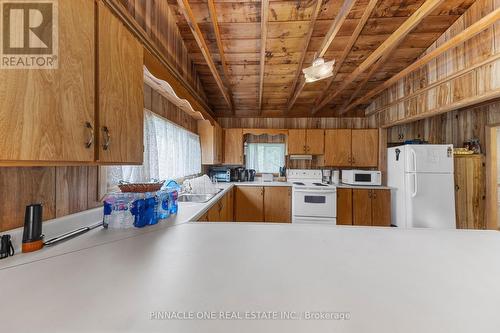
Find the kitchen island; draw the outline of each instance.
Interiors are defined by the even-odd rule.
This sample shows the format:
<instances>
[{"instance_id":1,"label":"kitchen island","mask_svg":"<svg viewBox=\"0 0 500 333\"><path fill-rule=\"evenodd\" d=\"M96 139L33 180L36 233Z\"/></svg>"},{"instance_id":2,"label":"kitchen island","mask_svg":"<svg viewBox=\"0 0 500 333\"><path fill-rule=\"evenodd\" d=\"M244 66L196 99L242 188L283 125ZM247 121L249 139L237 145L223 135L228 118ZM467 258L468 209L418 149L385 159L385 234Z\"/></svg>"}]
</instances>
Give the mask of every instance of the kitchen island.
<instances>
[{"instance_id":1,"label":"kitchen island","mask_svg":"<svg viewBox=\"0 0 500 333\"><path fill-rule=\"evenodd\" d=\"M0 270L2 305L0 317L3 332L26 331L33 327L42 332L148 332L406 332L495 332L500 326L498 311L500 304L500 233L492 231L440 230L349 227L318 225L235 223L197 223L179 224L84 248L72 249L68 245L64 252L23 264L14 265Z\"/></svg>"}]
</instances>

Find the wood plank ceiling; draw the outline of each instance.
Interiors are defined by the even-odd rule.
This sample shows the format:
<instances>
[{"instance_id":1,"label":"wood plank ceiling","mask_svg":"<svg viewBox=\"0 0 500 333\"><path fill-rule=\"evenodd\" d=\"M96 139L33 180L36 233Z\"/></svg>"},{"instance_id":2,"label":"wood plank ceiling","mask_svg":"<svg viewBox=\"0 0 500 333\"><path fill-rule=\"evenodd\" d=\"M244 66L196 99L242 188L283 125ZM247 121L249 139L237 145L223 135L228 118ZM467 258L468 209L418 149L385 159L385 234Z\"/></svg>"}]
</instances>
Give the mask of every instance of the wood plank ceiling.
<instances>
[{"instance_id":1,"label":"wood plank ceiling","mask_svg":"<svg viewBox=\"0 0 500 333\"><path fill-rule=\"evenodd\" d=\"M319 9L316 0L281 1L277 0L250 1L211 0L167 0L176 15L178 28L196 67L213 110L219 116L339 116L362 116L369 99L346 113L342 110L352 100L375 88L411 64L457 19L467 10L474 0L447 0L439 2L428 0L323 0ZM382 57L347 86L344 81L381 45L421 7L432 5L430 1L439 4L417 24L388 55ZM349 9L346 19L340 20L341 26L324 54L325 61L336 59L340 66L335 68L333 79L304 84L301 74L297 80L297 71L310 65L314 57L325 46L325 36L330 32L342 7ZM210 58L214 61L217 72L214 76ZM321 103L325 97L335 96L326 103ZM208 48L209 58L204 53L204 42ZM199 29L201 36L194 36ZM187 16L185 6L189 7ZM261 57L266 60L262 64ZM203 42L198 41L203 36Z\"/></svg>"}]
</instances>

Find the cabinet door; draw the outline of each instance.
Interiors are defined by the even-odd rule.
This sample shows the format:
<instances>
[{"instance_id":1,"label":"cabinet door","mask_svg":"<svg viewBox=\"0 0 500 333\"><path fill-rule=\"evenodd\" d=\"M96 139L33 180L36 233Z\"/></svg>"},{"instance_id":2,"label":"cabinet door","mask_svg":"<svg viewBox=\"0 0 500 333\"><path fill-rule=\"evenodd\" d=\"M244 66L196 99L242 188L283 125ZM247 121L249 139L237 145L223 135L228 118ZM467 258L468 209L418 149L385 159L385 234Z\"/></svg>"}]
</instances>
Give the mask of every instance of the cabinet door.
<instances>
[{"instance_id":1,"label":"cabinet door","mask_svg":"<svg viewBox=\"0 0 500 333\"><path fill-rule=\"evenodd\" d=\"M212 222L220 222L221 220L221 218L222 204L220 200L212 206L207 213L207 221Z\"/></svg>"},{"instance_id":2,"label":"cabinet door","mask_svg":"<svg viewBox=\"0 0 500 333\"><path fill-rule=\"evenodd\" d=\"M324 130L316 129L310 129L312 130L307 130L306 137L307 137L306 142L306 152L307 154L316 155L323 155L324 153L325 132Z\"/></svg>"},{"instance_id":3,"label":"cabinet door","mask_svg":"<svg viewBox=\"0 0 500 333\"><path fill-rule=\"evenodd\" d=\"M301 130L288 130L288 153L289 155L298 154L305 154L306 152L306 130L299 129Z\"/></svg>"},{"instance_id":4,"label":"cabinet door","mask_svg":"<svg viewBox=\"0 0 500 333\"><path fill-rule=\"evenodd\" d=\"M231 189L225 196L225 203L223 217L224 221L228 221L229 222L234 220L234 189Z\"/></svg>"},{"instance_id":5,"label":"cabinet door","mask_svg":"<svg viewBox=\"0 0 500 333\"><path fill-rule=\"evenodd\" d=\"M243 165L243 133L242 129L224 129L224 163L232 165Z\"/></svg>"},{"instance_id":6,"label":"cabinet door","mask_svg":"<svg viewBox=\"0 0 500 333\"><path fill-rule=\"evenodd\" d=\"M467 167L466 158L460 157L454 157L454 167L455 189L455 198L456 220L456 225L457 229L468 229L467 220Z\"/></svg>"},{"instance_id":7,"label":"cabinet door","mask_svg":"<svg viewBox=\"0 0 500 333\"><path fill-rule=\"evenodd\" d=\"M238 222L264 222L263 201L263 194L264 190L263 187L243 186L236 187L235 204L235 220Z\"/></svg>"},{"instance_id":8,"label":"cabinet door","mask_svg":"<svg viewBox=\"0 0 500 333\"><path fill-rule=\"evenodd\" d=\"M371 190L365 189L353 189L353 225L368 226L372 226L372 207Z\"/></svg>"},{"instance_id":9,"label":"cabinet door","mask_svg":"<svg viewBox=\"0 0 500 333\"><path fill-rule=\"evenodd\" d=\"M352 130L352 165L358 167L378 167L378 129L362 129L360 130Z\"/></svg>"},{"instance_id":10,"label":"cabinet door","mask_svg":"<svg viewBox=\"0 0 500 333\"><path fill-rule=\"evenodd\" d=\"M352 194L352 189L346 188L337 188L337 225L353 225L353 209L352 205L353 201Z\"/></svg>"},{"instance_id":11,"label":"cabinet door","mask_svg":"<svg viewBox=\"0 0 500 333\"><path fill-rule=\"evenodd\" d=\"M99 116L99 153L98 158L100 162L112 163L143 164L143 134L144 122L143 111L144 107L143 86L143 47L127 29L100 1L98 7L99 64L98 68L99 104L98 112Z\"/></svg>"},{"instance_id":12,"label":"cabinet door","mask_svg":"<svg viewBox=\"0 0 500 333\"><path fill-rule=\"evenodd\" d=\"M94 110L95 92L94 74L95 74L94 2L86 0L74 0L70 1L58 1L58 24L59 40L58 69L0 69L0 161L15 161L20 164L35 165L39 162L93 162L95 157L93 143L87 147L86 143L91 142L93 136L90 127L95 128Z\"/></svg>"},{"instance_id":13,"label":"cabinet door","mask_svg":"<svg viewBox=\"0 0 500 333\"><path fill-rule=\"evenodd\" d=\"M291 187L278 187L268 186L264 188L264 218L265 222L276 222L291 223Z\"/></svg>"},{"instance_id":14,"label":"cabinet door","mask_svg":"<svg viewBox=\"0 0 500 333\"><path fill-rule=\"evenodd\" d=\"M390 190L372 190L372 226L385 226L389 227L391 224L391 195Z\"/></svg>"},{"instance_id":15,"label":"cabinet door","mask_svg":"<svg viewBox=\"0 0 500 333\"><path fill-rule=\"evenodd\" d=\"M223 131L221 127L217 124L215 126L215 155L214 162L215 164L219 164L223 163Z\"/></svg>"},{"instance_id":16,"label":"cabinet door","mask_svg":"<svg viewBox=\"0 0 500 333\"><path fill-rule=\"evenodd\" d=\"M325 146L324 148L325 152L325 165L328 166L344 167L351 166L351 129L336 129L334 130L325 130Z\"/></svg>"}]
</instances>

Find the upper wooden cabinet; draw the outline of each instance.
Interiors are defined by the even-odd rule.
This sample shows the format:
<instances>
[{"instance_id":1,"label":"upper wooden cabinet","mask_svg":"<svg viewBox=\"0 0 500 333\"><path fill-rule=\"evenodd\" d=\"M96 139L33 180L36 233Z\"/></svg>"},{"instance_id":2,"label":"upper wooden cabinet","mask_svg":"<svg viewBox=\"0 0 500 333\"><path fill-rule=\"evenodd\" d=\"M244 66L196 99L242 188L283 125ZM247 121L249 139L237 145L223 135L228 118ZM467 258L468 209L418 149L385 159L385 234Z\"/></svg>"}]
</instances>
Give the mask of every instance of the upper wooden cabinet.
<instances>
[{"instance_id":1,"label":"upper wooden cabinet","mask_svg":"<svg viewBox=\"0 0 500 333\"><path fill-rule=\"evenodd\" d=\"M243 154L243 129L224 129L224 164L235 165L244 165Z\"/></svg>"},{"instance_id":2,"label":"upper wooden cabinet","mask_svg":"<svg viewBox=\"0 0 500 333\"><path fill-rule=\"evenodd\" d=\"M143 49L140 43L127 29L103 4L98 2L98 25L99 47L98 76L99 106L98 110L99 118L99 148L98 161L108 163L142 164L143 160L144 97L143 92Z\"/></svg>"},{"instance_id":3,"label":"upper wooden cabinet","mask_svg":"<svg viewBox=\"0 0 500 333\"><path fill-rule=\"evenodd\" d=\"M288 155L300 154L319 155L324 154L324 139L325 131L321 129L292 129L288 131Z\"/></svg>"},{"instance_id":4,"label":"upper wooden cabinet","mask_svg":"<svg viewBox=\"0 0 500 333\"><path fill-rule=\"evenodd\" d=\"M360 129L358 130L352 130L352 165L358 167L378 167L378 129Z\"/></svg>"},{"instance_id":5,"label":"upper wooden cabinet","mask_svg":"<svg viewBox=\"0 0 500 333\"><path fill-rule=\"evenodd\" d=\"M334 129L325 131L325 165L339 167L378 167L378 129Z\"/></svg>"},{"instance_id":6,"label":"upper wooden cabinet","mask_svg":"<svg viewBox=\"0 0 500 333\"><path fill-rule=\"evenodd\" d=\"M141 45L118 19L102 3L85 0L59 1L58 14L59 49L57 69L18 69L0 70L2 77L0 81L0 131L5 134L0 137L0 164L30 165L87 164L96 161L103 164L140 164L143 160L143 50Z\"/></svg>"},{"instance_id":7,"label":"upper wooden cabinet","mask_svg":"<svg viewBox=\"0 0 500 333\"><path fill-rule=\"evenodd\" d=\"M290 187L272 186L264 187L264 222L287 223L291 223L291 206L292 188Z\"/></svg>"},{"instance_id":8,"label":"upper wooden cabinet","mask_svg":"<svg viewBox=\"0 0 500 333\"><path fill-rule=\"evenodd\" d=\"M333 130L325 130L325 154L324 159L325 165L329 166L344 167L349 167L352 165L351 150L351 141L352 143L351 130L349 129L337 129Z\"/></svg>"},{"instance_id":9,"label":"upper wooden cabinet","mask_svg":"<svg viewBox=\"0 0 500 333\"><path fill-rule=\"evenodd\" d=\"M95 140L92 131L96 126L94 117L95 85L94 77L95 69L95 25L94 2L86 0L73 0L71 1L59 1L58 14L59 49L57 69L0 69L0 151L0 163L13 162L21 164L34 165L38 163L63 162L94 162L94 147L86 144Z\"/></svg>"},{"instance_id":10,"label":"upper wooden cabinet","mask_svg":"<svg viewBox=\"0 0 500 333\"><path fill-rule=\"evenodd\" d=\"M201 144L202 160L202 164L210 165L223 163L223 132L221 127L217 123L213 125L207 120L199 120L197 124L198 124L198 133L200 138Z\"/></svg>"}]
</instances>

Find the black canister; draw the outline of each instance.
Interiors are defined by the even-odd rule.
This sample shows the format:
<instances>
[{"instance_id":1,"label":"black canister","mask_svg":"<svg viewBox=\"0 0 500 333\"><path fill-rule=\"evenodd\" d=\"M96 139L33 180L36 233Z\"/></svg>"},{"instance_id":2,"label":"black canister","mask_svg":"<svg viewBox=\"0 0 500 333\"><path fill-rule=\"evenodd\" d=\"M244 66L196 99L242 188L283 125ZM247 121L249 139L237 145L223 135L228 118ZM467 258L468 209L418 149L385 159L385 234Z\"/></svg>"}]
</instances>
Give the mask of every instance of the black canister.
<instances>
[{"instance_id":1,"label":"black canister","mask_svg":"<svg viewBox=\"0 0 500 333\"><path fill-rule=\"evenodd\" d=\"M23 235L22 248L22 252L30 252L35 251L43 247L42 222L43 209L42 204L34 204L26 206L25 214L25 219Z\"/></svg>"}]
</instances>

